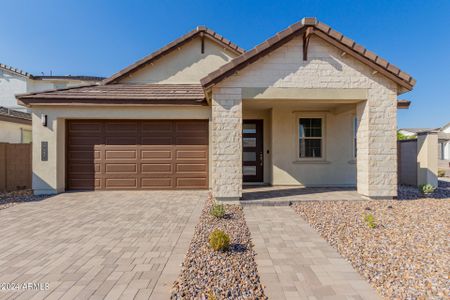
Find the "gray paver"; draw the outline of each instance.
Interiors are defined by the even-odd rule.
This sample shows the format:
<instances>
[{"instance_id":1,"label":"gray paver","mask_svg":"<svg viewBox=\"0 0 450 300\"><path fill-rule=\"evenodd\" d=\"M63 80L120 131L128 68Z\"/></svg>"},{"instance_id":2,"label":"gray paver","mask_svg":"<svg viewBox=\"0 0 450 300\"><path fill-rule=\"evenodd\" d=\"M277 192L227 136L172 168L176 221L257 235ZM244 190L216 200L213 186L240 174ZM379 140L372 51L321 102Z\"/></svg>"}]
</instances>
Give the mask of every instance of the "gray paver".
<instances>
[{"instance_id":1,"label":"gray paver","mask_svg":"<svg viewBox=\"0 0 450 300\"><path fill-rule=\"evenodd\" d=\"M351 266L347 261L343 258L315 231L299 216L290 207L282 206L252 206L244 206L245 217L251 233L257 255L255 259L264 289L269 299L380 299L375 291Z\"/></svg>"},{"instance_id":2,"label":"gray paver","mask_svg":"<svg viewBox=\"0 0 450 300\"><path fill-rule=\"evenodd\" d=\"M169 298L171 285L176 279L203 206L207 198L207 191L114 191L110 192L83 192L62 194L37 202L24 203L0 211L0 280L7 282L50 282L50 291L0 291L0 299L32 298L39 299L56 299L60 298L75 299L127 299L131 297L156 299Z\"/></svg>"}]
</instances>

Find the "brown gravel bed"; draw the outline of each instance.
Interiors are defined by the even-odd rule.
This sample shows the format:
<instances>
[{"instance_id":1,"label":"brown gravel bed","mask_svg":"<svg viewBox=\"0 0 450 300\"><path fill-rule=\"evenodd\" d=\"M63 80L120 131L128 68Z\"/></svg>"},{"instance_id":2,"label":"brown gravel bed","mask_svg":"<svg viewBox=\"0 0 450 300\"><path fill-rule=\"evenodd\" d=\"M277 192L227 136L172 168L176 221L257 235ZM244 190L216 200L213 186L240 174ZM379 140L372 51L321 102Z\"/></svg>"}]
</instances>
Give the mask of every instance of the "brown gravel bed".
<instances>
[{"instance_id":1,"label":"brown gravel bed","mask_svg":"<svg viewBox=\"0 0 450 300\"><path fill-rule=\"evenodd\" d=\"M293 206L294 210L324 237L344 257L351 262L354 268L370 282L382 296L388 299L448 299L450 292L449 270L450 262L450 198L445 199L423 199L406 201L392 200L309 202L298 203ZM374 217L377 227L371 230L365 222L363 215L371 213Z\"/></svg>"},{"instance_id":2,"label":"brown gravel bed","mask_svg":"<svg viewBox=\"0 0 450 300\"><path fill-rule=\"evenodd\" d=\"M246 224L242 207L235 205L226 205L226 217L222 219L216 218L209 213L212 202L209 198L203 210L184 262L182 266L182 270L172 290L171 299L266 299L260 280L254 258L255 254L251 240L250 232ZM209 248L208 240L209 234L215 229L222 229L230 236L231 244L230 249L225 252L216 252Z\"/></svg>"},{"instance_id":3,"label":"brown gravel bed","mask_svg":"<svg viewBox=\"0 0 450 300\"><path fill-rule=\"evenodd\" d=\"M20 190L22 191L17 191L5 193L0 193L0 210L8 208L22 202L38 201L46 198L50 196L46 195L41 195L37 196L33 195L32 191L30 190Z\"/></svg>"}]
</instances>

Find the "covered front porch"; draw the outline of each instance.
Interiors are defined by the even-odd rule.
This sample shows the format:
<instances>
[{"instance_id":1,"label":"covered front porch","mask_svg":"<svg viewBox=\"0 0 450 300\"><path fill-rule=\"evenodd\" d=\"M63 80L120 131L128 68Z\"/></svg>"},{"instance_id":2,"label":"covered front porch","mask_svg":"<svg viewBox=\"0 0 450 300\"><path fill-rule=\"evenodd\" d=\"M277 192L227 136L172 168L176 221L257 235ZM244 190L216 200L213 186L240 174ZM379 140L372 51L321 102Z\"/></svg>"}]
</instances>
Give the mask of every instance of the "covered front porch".
<instances>
[{"instance_id":1,"label":"covered front porch","mask_svg":"<svg viewBox=\"0 0 450 300\"><path fill-rule=\"evenodd\" d=\"M278 99L242 99L242 164L243 186L254 185L309 187L336 187L357 188L357 137L358 119L356 113L356 105L363 100L353 99L315 100L315 101L295 99L284 100Z\"/></svg>"}]
</instances>

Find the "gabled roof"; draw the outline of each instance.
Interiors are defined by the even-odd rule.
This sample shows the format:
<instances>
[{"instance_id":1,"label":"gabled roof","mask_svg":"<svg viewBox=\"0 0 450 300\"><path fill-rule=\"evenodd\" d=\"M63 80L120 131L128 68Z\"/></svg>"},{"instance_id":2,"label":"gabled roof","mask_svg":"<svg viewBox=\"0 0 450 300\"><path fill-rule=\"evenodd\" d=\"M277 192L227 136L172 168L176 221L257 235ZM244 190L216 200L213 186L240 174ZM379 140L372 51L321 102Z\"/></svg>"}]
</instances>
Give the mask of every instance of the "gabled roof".
<instances>
[{"instance_id":1,"label":"gabled roof","mask_svg":"<svg viewBox=\"0 0 450 300\"><path fill-rule=\"evenodd\" d=\"M315 18L304 18L300 21L290 26L286 29L278 33L245 53L225 64L220 68L200 80L204 88L208 88L227 78L264 56L280 47L294 38L298 36L303 36L304 41L303 50L304 60L308 50L307 48L310 36L314 35L319 37L348 54L373 68L377 71L394 81L407 90L411 90L415 84L415 79L387 61L349 38L334 30L329 26L319 21ZM301 57L301 53L299 53L299 58Z\"/></svg>"},{"instance_id":2,"label":"gabled roof","mask_svg":"<svg viewBox=\"0 0 450 300\"><path fill-rule=\"evenodd\" d=\"M207 105L205 95L201 84L112 84L110 85L90 85L32 93L24 94L16 96L20 103L26 105L77 105L86 105L90 104L97 105L139 105L143 104L164 105Z\"/></svg>"},{"instance_id":3,"label":"gabled roof","mask_svg":"<svg viewBox=\"0 0 450 300\"><path fill-rule=\"evenodd\" d=\"M145 66L150 63L155 61L175 50L190 41L199 36L208 38L218 43L229 50L236 54L240 55L246 51L237 45L228 40L214 31L203 26L198 26L197 28L184 35L168 44L155 52L145 57L131 65L125 68L108 78L103 81L103 84L110 84L115 82L119 79L125 76L131 72L135 71Z\"/></svg>"},{"instance_id":4,"label":"gabled roof","mask_svg":"<svg viewBox=\"0 0 450 300\"><path fill-rule=\"evenodd\" d=\"M31 118L31 113L29 113L18 111L4 107L0 106L0 120L10 122L26 124L30 124L31 126L31 122L32 116Z\"/></svg>"},{"instance_id":5,"label":"gabled roof","mask_svg":"<svg viewBox=\"0 0 450 300\"><path fill-rule=\"evenodd\" d=\"M8 71L17 75L20 76L35 80L57 79L68 80L93 81L101 81L105 79L104 77L91 76L79 75L62 75L64 76L56 75L31 75L33 74L27 72L7 65L0 63L0 69L2 69Z\"/></svg>"},{"instance_id":6,"label":"gabled roof","mask_svg":"<svg viewBox=\"0 0 450 300\"><path fill-rule=\"evenodd\" d=\"M2 69L23 77L30 78L33 76L31 74L22 70L0 63L0 69Z\"/></svg>"}]
</instances>

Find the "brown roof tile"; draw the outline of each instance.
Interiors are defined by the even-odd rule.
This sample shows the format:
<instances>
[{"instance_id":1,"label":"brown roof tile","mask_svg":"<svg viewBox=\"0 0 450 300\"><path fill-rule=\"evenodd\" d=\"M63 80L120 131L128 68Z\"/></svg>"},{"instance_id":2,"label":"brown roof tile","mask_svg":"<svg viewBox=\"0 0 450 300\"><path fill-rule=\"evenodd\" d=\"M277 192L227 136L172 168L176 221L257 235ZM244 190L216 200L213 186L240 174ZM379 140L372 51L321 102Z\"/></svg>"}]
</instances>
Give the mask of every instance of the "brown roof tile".
<instances>
[{"instance_id":1,"label":"brown roof tile","mask_svg":"<svg viewBox=\"0 0 450 300\"><path fill-rule=\"evenodd\" d=\"M206 37L211 39L221 44L228 49L238 54L242 54L246 51L237 45L226 39L212 30L203 26L199 26L193 30L156 51L149 55L139 60L133 64L125 68L106 79L101 83L106 84L110 84L114 83L119 79L123 77L131 72L143 67L148 64L160 58L202 34Z\"/></svg>"},{"instance_id":2,"label":"brown roof tile","mask_svg":"<svg viewBox=\"0 0 450 300\"><path fill-rule=\"evenodd\" d=\"M92 85L34 93L19 95L15 97L25 105L55 103L63 104L80 102L81 103L104 104L102 103L121 104L183 104L202 105L206 104L204 91L201 85L197 84L112 84L108 85Z\"/></svg>"},{"instance_id":3,"label":"brown roof tile","mask_svg":"<svg viewBox=\"0 0 450 300\"><path fill-rule=\"evenodd\" d=\"M202 84L206 89L226 78L233 75L235 72L247 66L249 62L253 62L287 42L296 35L303 32L307 28L312 28L311 33L316 35L326 40L346 52L349 52L352 56L374 68L403 87L407 90L411 90L415 84L415 80L409 75L367 49L323 23L314 18L305 18L300 21L277 33L265 41L244 54L234 59L201 79Z\"/></svg>"}]
</instances>

